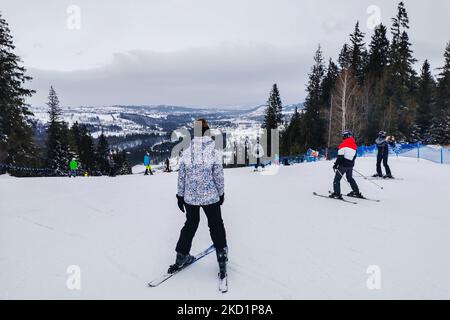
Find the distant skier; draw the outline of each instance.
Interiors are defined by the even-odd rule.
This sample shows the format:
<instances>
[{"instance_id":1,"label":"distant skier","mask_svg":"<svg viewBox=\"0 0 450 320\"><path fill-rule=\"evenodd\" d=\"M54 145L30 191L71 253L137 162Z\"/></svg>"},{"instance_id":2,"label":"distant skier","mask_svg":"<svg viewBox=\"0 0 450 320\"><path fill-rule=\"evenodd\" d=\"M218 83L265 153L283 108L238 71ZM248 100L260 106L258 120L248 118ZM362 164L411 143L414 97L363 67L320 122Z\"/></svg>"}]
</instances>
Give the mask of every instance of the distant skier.
<instances>
[{"instance_id":1,"label":"distant skier","mask_svg":"<svg viewBox=\"0 0 450 320\"><path fill-rule=\"evenodd\" d=\"M150 157L149 152L145 152L147 153L144 156L144 160L143 160L145 168L146 168L145 171L144 175L148 175L150 172L150 175L153 175L152 169L150 164L151 160Z\"/></svg>"},{"instance_id":2,"label":"distant skier","mask_svg":"<svg viewBox=\"0 0 450 320\"><path fill-rule=\"evenodd\" d=\"M245 165L246 167L249 166L249 156L248 151L249 139L247 135L245 138L244 147L244 151Z\"/></svg>"},{"instance_id":3,"label":"distant skier","mask_svg":"<svg viewBox=\"0 0 450 320\"><path fill-rule=\"evenodd\" d=\"M361 198L363 197L359 190L358 186L352 175L353 171L354 164L356 157L357 146L351 130L345 130L342 134L343 139L342 143L338 146L338 155L333 167L335 171L335 177L333 183L334 192L329 196L332 198L343 199L341 194L340 181L345 174L347 180L351 186L352 190L348 195L354 197Z\"/></svg>"},{"instance_id":4,"label":"distant skier","mask_svg":"<svg viewBox=\"0 0 450 320\"><path fill-rule=\"evenodd\" d=\"M255 145L256 153L256 163L254 171L258 171L258 168L261 166L263 170L265 167L265 165L261 163L260 159L264 154L264 150L260 143L260 139L261 138L257 137L256 146Z\"/></svg>"},{"instance_id":5,"label":"distant skier","mask_svg":"<svg viewBox=\"0 0 450 320\"><path fill-rule=\"evenodd\" d=\"M172 171L170 167L170 162L169 158L166 158L165 163L165 169L164 171L169 173L170 172Z\"/></svg>"},{"instance_id":6,"label":"distant skier","mask_svg":"<svg viewBox=\"0 0 450 320\"><path fill-rule=\"evenodd\" d=\"M69 164L69 177L76 177L77 173L78 167L79 166L77 160L74 158L73 157Z\"/></svg>"},{"instance_id":7,"label":"distant skier","mask_svg":"<svg viewBox=\"0 0 450 320\"><path fill-rule=\"evenodd\" d=\"M200 217L200 206L207 216L210 233L213 243L216 249L217 258L219 266L219 278L223 280L226 276L226 266L228 251L227 247L226 234L221 214L221 206L224 201L224 177L221 157L215 148L215 143L206 131L210 129L205 119L198 119L195 123L196 126L201 128L201 136L194 136L188 149L183 152L180 162L178 177L178 191L177 195L179 209L184 213L186 208L186 221L181 231L180 235L176 248L176 262L168 268L168 273L172 273L193 262L193 256L189 255L193 238L199 225Z\"/></svg>"},{"instance_id":8,"label":"distant skier","mask_svg":"<svg viewBox=\"0 0 450 320\"><path fill-rule=\"evenodd\" d=\"M108 160L109 172L109 176L111 177L115 177L116 175L116 164L114 160L113 153L112 153L108 155Z\"/></svg>"},{"instance_id":9,"label":"distant skier","mask_svg":"<svg viewBox=\"0 0 450 320\"><path fill-rule=\"evenodd\" d=\"M395 136L387 136L387 133L384 131L380 131L378 136L375 142L377 146L377 158L376 169L377 173L372 176L375 177L380 177L392 179L394 178L391 173L390 166L389 168L388 162L389 150L389 146L395 147ZM386 173L384 177L382 173L381 162L383 162Z\"/></svg>"}]
</instances>

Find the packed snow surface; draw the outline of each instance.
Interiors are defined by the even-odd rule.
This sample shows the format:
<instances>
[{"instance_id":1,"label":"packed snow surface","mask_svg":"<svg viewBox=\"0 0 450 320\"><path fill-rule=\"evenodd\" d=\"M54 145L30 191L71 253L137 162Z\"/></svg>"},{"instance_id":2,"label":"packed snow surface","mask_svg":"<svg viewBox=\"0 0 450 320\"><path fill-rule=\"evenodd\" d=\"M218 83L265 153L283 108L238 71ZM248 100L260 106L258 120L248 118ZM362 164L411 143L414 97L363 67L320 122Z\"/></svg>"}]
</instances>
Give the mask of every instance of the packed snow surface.
<instances>
[{"instance_id":1,"label":"packed snow surface","mask_svg":"<svg viewBox=\"0 0 450 320\"><path fill-rule=\"evenodd\" d=\"M229 243L229 293L218 293L217 264L214 253L154 289L147 287L146 283L162 274L175 259L174 248L185 217L177 208L175 195L177 173L146 176L139 174L118 177L36 178L16 178L0 175L0 299L20 298L103 299L115 298L162 299L335 299L450 298L450 167L421 160L391 157L390 163L393 174L404 180L375 181L385 189L379 189L366 180L357 177L362 193L368 197L380 199L380 203L359 200L357 205L312 196L313 191L327 194L331 188L333 173L330 162L307 163L283 167L274 175L255 173L249 168L225 169L225 202L222 208ZM204 214L191 250L194 255L209 246L210 239ZM81 290L67 289L68 266L79 266L81 273ZM380 290L370 290L367 286L369 265L379 267ZM375 169L375 158L357 159L356 170L371 175ZM348 191L348 184L342 181L343 190Z\"/></svg>"}]
</instances>

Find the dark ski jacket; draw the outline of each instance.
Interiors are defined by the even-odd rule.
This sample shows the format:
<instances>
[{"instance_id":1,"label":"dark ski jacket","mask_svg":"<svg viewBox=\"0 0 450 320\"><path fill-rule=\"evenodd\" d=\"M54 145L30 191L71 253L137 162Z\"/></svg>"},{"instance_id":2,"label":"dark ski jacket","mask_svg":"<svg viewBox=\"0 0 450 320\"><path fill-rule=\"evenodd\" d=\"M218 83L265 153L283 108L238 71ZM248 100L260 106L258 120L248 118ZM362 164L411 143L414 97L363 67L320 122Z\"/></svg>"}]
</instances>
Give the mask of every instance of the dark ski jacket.
<instances>
[{"instance_id":1,"label":"dark ski jacket","mask_svg":"<svg viewBox=\"0 0 450 320\"><path fill-rule=\"evenodd\" d=\"M375 141L376 144L378 149L378 154L381 155L388 154L389 152L389 145L393 147L395 146L395 141L391 141L386 138L384 138L378 137Z\"/></svg>"}]
</instances>

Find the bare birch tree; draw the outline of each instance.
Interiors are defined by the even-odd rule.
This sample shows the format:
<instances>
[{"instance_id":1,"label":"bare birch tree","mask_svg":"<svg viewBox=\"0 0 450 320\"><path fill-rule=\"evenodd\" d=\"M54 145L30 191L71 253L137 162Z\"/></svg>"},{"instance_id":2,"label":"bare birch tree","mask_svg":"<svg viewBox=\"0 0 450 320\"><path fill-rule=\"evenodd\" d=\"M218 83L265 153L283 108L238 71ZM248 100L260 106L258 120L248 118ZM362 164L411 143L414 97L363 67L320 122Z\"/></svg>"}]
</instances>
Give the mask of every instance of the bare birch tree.
<instances>
[{"instance_id":1,"label":"bare birch tree","mask_svg":"<svg viewBox=\"0 0 450 320\"><path fill-rule=\"evenodd\" d=\"M361 130L363 122L363 118L362 101L360 95L360 89L358 85L356 77L355 77L351 68L346 68L341 71L339 75L333 91L333 110L330 118L331 120L331 144L334 145L338 144L341 139L341 133L343 130L350 129L354 131L355 135L358 135Z\"/></svg>"}]
</instances>

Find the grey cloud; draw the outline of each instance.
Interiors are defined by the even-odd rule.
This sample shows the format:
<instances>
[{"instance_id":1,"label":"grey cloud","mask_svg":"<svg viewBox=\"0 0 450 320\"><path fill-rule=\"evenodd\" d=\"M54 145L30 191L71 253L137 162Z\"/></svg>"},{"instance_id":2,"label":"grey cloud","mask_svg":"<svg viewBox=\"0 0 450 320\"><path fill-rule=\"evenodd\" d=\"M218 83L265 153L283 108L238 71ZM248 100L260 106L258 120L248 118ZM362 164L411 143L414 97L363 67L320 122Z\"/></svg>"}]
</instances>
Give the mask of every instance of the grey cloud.
<instances>
[{"instance_id":1,"label":"grey cloud","mask_svg":"<svg viewBox=\"0 0 450 320\"><path fill-rule=\"evenodd\" d=\"M382 22L389 27L399 1L385 0L320 0L233 0L221 1L199 0L192 1L182 0L137 0L126 2L101 0L51 1L2 0L2 15L9 23L17 46L16 51L34 76L32 87L39 91L29 102L36 104L44 104L50 84L54 84L60 95L62 103L66 105L153 104L171 104L212 106L249 105L264 103L272 84L278 82L284 103L302 101L305 95L304 89L315 49L321 44L326 58L336 58L344 42L349 42L349 35L358 19L369 43L372 31L367 28L367 8L372 5L379 6ZM421 64L427 57L434 69L442 65L445 43L450 40L445 31L450 29L448 15L450 4L449 0L405 0L412 27L409 32L415 56L419 61L415 68L419 71ZM79 5L82 11L82 28L76 32L66 28L67 8L70 4Z\"/></svg>"},{"instance_id":2,"label":"grey cloud","mask_svg":"<svg viewBox=\"0 0 450 320\"><path fill-rule=\"evenodd\" d=\"M254 105L266 102L272 83L278 83L284 100L288 103L301 101L304 97L304 83L312 57L302 58L302 48L285 48L266 45L244 46L227 44L214 48L195 48L176 52L162 53L150 51L136 50L124 53L116 53L111 64L103 67L87 70L67 72L33 69L29 70L34 79L32 85L38 91L31 101L34 104L44 104L50 84L54 86L59 94L61 102L70 101L71 105L150 104L165 104L219 106Z\"/></svg>"}]
</instances>

